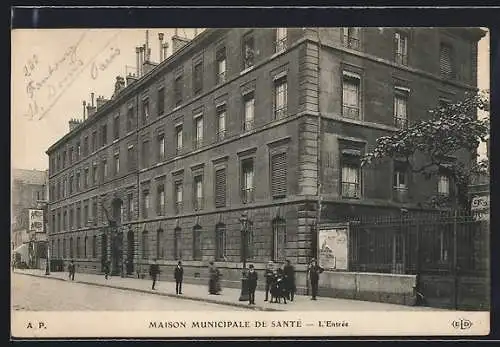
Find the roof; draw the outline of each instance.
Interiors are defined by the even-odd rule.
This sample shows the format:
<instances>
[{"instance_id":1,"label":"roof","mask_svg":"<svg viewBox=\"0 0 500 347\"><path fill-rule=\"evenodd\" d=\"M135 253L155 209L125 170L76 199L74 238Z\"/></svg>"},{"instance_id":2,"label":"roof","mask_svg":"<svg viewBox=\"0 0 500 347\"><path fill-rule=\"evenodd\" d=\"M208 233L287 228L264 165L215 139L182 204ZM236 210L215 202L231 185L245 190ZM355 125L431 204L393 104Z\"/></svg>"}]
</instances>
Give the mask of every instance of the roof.
<instances>
[{"instance_id":1,"label":"roof","mask_svg":"<svg viewBox=\"0 0 500 347\"><path fill-rule=\"evenodd\" d=\"M48 175L48 171L33 170L19 169L12 169L12 180L19 181L23 183L30 184L43 185L47 183Z\"/></svg>"}]
</instances>

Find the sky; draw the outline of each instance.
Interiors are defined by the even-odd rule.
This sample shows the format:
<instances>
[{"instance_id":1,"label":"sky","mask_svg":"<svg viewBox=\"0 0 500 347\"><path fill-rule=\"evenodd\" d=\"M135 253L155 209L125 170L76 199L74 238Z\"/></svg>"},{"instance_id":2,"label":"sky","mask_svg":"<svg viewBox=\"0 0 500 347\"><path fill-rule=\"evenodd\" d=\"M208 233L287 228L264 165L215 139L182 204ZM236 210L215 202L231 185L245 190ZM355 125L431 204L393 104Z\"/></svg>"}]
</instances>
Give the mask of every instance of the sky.
<instances>
[{"instance_id":1,"label":"sky","mask_svg":"<svg viewBox=\"0 0 500 347\"><path fill-rule=\"evenodd\" d=\"M68 123L71 118L81 119L83 115L83 101L90 102L90 94L94 91L96 99L100 94L105 98L110 98L114 89L114 83L117 76L125 76L129 73L135 73L136 59L135 48L145 43L147 29L18 29L12 31L11 102L11 166L15 168L44 170L48 168L48 158L45 152L48 148L69 131ZM489 89L489 34L479 42L478 66L478 85L480 89ZM148 29L152 62L159 61L159 44L158 33L165 33L164 42L169 42L174 32L173 28L157 29ZM190 38L195 37L195 29L179 29L177 34ZM171 55L171 43L168 49L167 55ZM480 149L481 154L485 152L484 144ZM203 29L196 29L199 34Z\"/></svg>"}]
</instances>

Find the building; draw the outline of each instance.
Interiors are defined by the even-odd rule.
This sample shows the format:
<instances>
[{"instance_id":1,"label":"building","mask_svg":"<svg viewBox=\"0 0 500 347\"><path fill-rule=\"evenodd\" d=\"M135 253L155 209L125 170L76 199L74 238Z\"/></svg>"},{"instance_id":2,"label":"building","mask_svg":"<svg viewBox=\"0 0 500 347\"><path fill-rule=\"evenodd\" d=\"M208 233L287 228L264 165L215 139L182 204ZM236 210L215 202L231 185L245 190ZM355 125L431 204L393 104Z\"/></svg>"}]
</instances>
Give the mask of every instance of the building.
<instances>
[{"instance_id":1,"label":"building","mask_svg":"<svg viewBox=\"0 0 500 347\"><path fill-rule=\"evenodd\" d=\"M429 196L437 193L450 194L449 178L443 175L434 181L411 175L398 161L360 170L359 157L378 138L427 115L426 109L461 98L464 92L477 89L477 42L484 34L480 29L442 28L298 28L240 29L208 29L189 41L173 38L174 54L152 64L148 46L136 49L139 76L117 77L113 97L108 100L100 97L84 105L84 119L70 121L70 132L47 150L50 162L50 246L53 257L67 261L74 258L80 271L100 272L104 261L109 260L115 273L134 275L145 273L151 261L157 259L164 273L172 272L178 258L184 261L186 282L205 281L207 261L215 260L227 285L239 286L243 244L241 221L243 216L248 220L246 257L260 270L268 260L282 261L286 258L296 264L298 289L305 287L305 265L316 253L315 225L339 217L387 213L398 214L401 209L419 209Z\"/></svg>"},{"instance_id":2,"label":"building","mask_svg":"<svg viewBox=\"0 0 500 347\"><path fill-rule=\"evenodd\" d=\"M46 240L47 242L46 228L47 222L46 217L48 194L48 171L12 169L12 183L11 238L11 244L13 253L18 253L21 257L21 261L32 267L42 267L46 258ZM33 219L31 215L36 214L40 216L39 211L42 211L41 216L42 223Z\"/></svg>"}]
</instances>

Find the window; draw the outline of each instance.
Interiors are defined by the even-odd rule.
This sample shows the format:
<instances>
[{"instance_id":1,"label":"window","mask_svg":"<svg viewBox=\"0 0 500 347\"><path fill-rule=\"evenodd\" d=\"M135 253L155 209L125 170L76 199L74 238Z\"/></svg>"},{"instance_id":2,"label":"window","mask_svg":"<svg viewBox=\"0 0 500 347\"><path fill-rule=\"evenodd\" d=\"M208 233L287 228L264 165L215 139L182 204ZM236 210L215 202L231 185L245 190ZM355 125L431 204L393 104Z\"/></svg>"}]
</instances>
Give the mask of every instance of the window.
<instances>
[{"instance_id":1,"label":"window","mask_svg":"<svg viewBox=\"0 0 500 347\"><path fill-rule=\"evenodd\" d=\"M85 168L84 171L84 189L88 188L89 186L89 168Z\"/></svg>"},{"instance_id":2,"label":"window","mask_svg":"<svg viewBox=\"0 0 500 347\"><path fill-rule=\"evenodd\" d=\"M199 210L203 209L204 205L203 188L203 177L202 175L198 175L194 177L194 182L193 186L194 196L193 204L194 210Z\"/></svg>"},{"instance_id":3,"label":"window","mask_svg":"<svg viewBox=\"0 0 500 347\"><path fill-rule=\"evenodd\" d=\"M244 258L244 255L247 260L252 259L254 255L253 244L254 240L253 229L253 223L250 221L248 221L246 232L246 243L245 242L245 234L241 232L240 254L241 258L241 262L243 262L244 261L243 256ZM246 249L244 250L243 248L245 244L246 244Z\"/></svg>"},{"instance_id":4,"label":"window","mask_svg":"<svg viewBox=\"0 0 500 347\"><path fill-rule=\"evenodd\" d=\"M182 212L183 198L183 182L181 181L177 181L174 186L175 200L175 212L178 214Z\"/></svg>"},{"instance_id":5,"label":"window","mask_svg":"<svg viewBox=\"0 0 500 347\"><path fill-rule=\"evenodd\" d=\"M408 37L405 33L396 32L394 36L395 46L395 61L397 64L404 65L408 65Z\"/></svg>"},{"instance_id":6,"label":"window","mask_svg":"<svg viewBox=\"0 0 500 347\"><path fill-rule=\"evenodd\" d=\"M80 258L80 237L77 237L76 240L76 258Z\"/></svg>"},{"instance_id":7,"label":"window","mask_svg":"<svg viewBox=\"0 0 500 347\"><path fill-rule=\"evenodd\" d=\"M198 261L202 260L202 251L201 240L202 228L198 225L194 227L193 228L193 253L192 251L193 256L193 260L197 260Z\"/></svg>"},{"instance_id":8,"label":"window","mask_svg":"<svg viewBox=\"0 0 500 347\"><path fill-rule=\"evenodd\" d=\"M225 207L226 205L226 170L227 169L224 168L216 170L215 175L215 206L216 208Z\"/></svg>"},{"instance_id":9,"label":"window","mask_svg":"<svg viewBox=\"0 0 500 347\"><path fill-rule=\"evenodd\" d=\"M197 116L199 117L195 118L195 137L194 148L200 148L203 144L203 117L201 116Z\"/></svg>"},{"instance_id":10,"label":"window","mask_svg":"<svg viewBox=\"0 0 500 347\"><path fill-rule=\"evenodd\" d=\"M134 208L133 201L133 193L129 193L127 196L127 218L129 221L133 220L133 212Z\"/></svg>"},{"instance_id":11,"label":"window","mask_svg":"<svg viewBox=\"0 0 500 347\"><path fill-rule=\"evenodd\" d=\"M438 177L438 194L444 196L449 196L450 194L450 181L449 176L448 176L444 174L440 174Z\"/></svg>"},{"instance_id":12,"label":"window","mask_svg":"<svg viewBox=\"0 0 500 347\"><path fill-rule=\"evenodd\" d=\"M158 139L157 145L158 143L158 152L157 150L158 156L158 161L163 161L165 158L165 137L164 133L160 133L158 136L157 141Z\"/></svg>"},{"instance_id":13,"label":"window","mask_svg":"<svg viewBox=\"0 0 500 347\"><path fill-rule=\"evenodd\" d=\"M200 93L202 91L203 87L203 67L202 62L199 62L194 65L193 78L193 94L196 95Z\"/></svg>"},{"instance_id":14,"label":"window","mask_svg":"<svg viewBox=\"0 0 500 347\"><path fill-rule=\"evenodd\" d=\"M64 237L63 242L63 258L67 258L67 241Z\"/></svg>"},{"instance_id":15,"label":"window","mask_svg":"<svg viewBox=\"0 0 500 347\"><path fill-rule=\"evenodd\" d=\"M352 49L359 49L360 47L360 32L359 28L353 27L344 27L342 30L342 39L344 46L344 47Z\"/></svg>"},{"instance_id":16,"label":"window","mask_svg":"<svg viewBox=\"0 0 500 347\"><path fill-rule=\"evenodd\" d=\"M73 147L70 147L69 152L68 158L69 160L68 159L70 166L73 162Z\"/></svg>"},{"instance_id":17,"label":"window","mask_svg":"<svg viewBox=\"0 0 500 347\"><path fill-rule=\"evenodd\" d=\"M80 176L80 172L77 172L76 175L76 190L78 193L81 189L81 183Z\"/></svg>"},{"instance_id":18,"label":"window","mask_svg":"<svg viewBox=\"0 0 500 347\"><path fill-rule=\"evenodd\" d=\"M454 76L453 57L453 53L452 48L449 44L441 43L440 48L440 71L441 77L448 78L453 78Z\"/></svg>"},{"instance_id":19,"label":"window","mask_svg":"<svg viewBox=\"0 0 500 347\"><path fill-rule=\"evenodd\" d=\"M221 105L216 108L217 128L217 132L216 137L217 135L217 140L221 141L222 140L226 137L226 107L224 103L223 105Z\"/></svg>"},{"instance_id":20,"label":"window","mask_svg":"<svg viewBox=\"0 0 500 347\"><path fill-rule=\"evenodd\" d=\"M254 57L255 53L254 46L254 40L253 36L249 35L246 35L243 40L243 50L242 54L243 58L243 68L244 70L254 66Z\"/></svg>"},{"instance_id":21,"label":"window","mask_svg":"<svg viewBox=\"0 0 500 347\"><path fill-rule=\"evenodd\" d=\"M243 130L245 131L249 131L253 129L254 127L254 93L250 93L244 96L244 117Z\"/></svg>"},{"instance_id":22,"label":"window","mask_svg":"<svg viewBox=\"0 0 500 347\"><path fill-rule=\"evenodd\" d=\"M120 172L120 156L118 151L114 156L114 171L115 175L118 175Z\"/></svg>"},{"instance_id":23,"label":"window","mask_svg":"<svg viewBox=\"0 0 500 347\"><path fill-rule=\"evenodd\" d=\"M61 248L61 243L59 238L57 241L57 253L58 259L61 259L63 256L63 250Z\"/></svg>"},{"instance_id":24,"label":"window","mask_svg":"<svg viewBox=\"0 0 500 347\"><path fill-rule=\"evenodd\" d=\"M342 197L353 198L360 198L360 170L359 165L353 161L348 161L342 164L342 170L341 174L342 178Z\"/></svg>"},{"instance_id":25,"label":"window","mask_svg":"<svg viewBox=\"0 0 500 347\"><path fill-rule=\"evenodd\" d=\"M83 152L83 156L87 156L89 153L89 140L87 136L84 139L84 145Z\"/></svg>"},{"instance_id":26,"label":"window","mask_svg":"<svg viewBox=\"0 0 500 347\"><path fill-rule=\"evenodd\" d=\"M142 103L142 123L145 124L146 124L148 120L150 115L149 104L149 99L145 99Z\"/></svg>"},{"instance_id":27,"label":"window","mask_svg":"<svg viewBox=\"0 0 500 347\"><path fill-rule=\"evenodd\" d=\"M94 225L97 225L98 219L98 207L97 198L94 198L92 204L92 220Z\"/></svg>"},{"instance_id":28,"label":"window","mask_svg":"<svg viewBox=\"0 0 500 347\"><path fill-rule=\"evenodd\" d=\"M142 210L143 217L144 219L148 218L148 212L150 207L150 203L149 198L150 200L149 194L149 190L145 190L143 193L143 212Z\"/></svg>"},{"instance_id":29,"label":"window","mask_svg":"<svg viewBox=\"0 0 500 347\"><path fill-rule=\"evenodd\" d=\"M147 230L144 230L142 234L142 255L143 259L148 259L149 253L149 245L148 234Z\"/></svg>"},{"instance_id":30,"label":"window","mask_svg":"<svg viewBox=\"0 0 500 347\"><path fill-rule=\"evenodd\" d=\"M181 228L178 227L174 229L174 254L175 260L179 260L182 259L182 232Z\"/></svg>"},{"instance_id":31,"label":"window","mask_svg":"<svg viewBox=\"0 0 500 347\"><path fill-rule=\"evenodd\" d=\"M156 258L159 259L163 259L164 257L164 252L163 243L164 233L162 229L158 229L160 230L157 230L156 245Z\"/></svg>"},{"instance_id":32,"label":"window","mask_svg":"<svg viewBox=\"0 0 500 347\"><path fill-rule=\"evenodd\" d=\"M149 140L144 140L142 146L142 155L141 153L142 168L144 168L148 167L149 163L150 150L149 147Z\"/></svg>"},{"instance_id":33,"label":"window","mask_svg":"<svg viewBox=\"0 0 500 347\"><path fill-rule=\"evenodd\" d=\"M407 171L405 167L401 164L397 163L395 165L393 179L393 186L395 190L406 190L408 189L407 182Z\"/></svg>"},{"instance_id":34,"label":"window","mask_svg":"<svg viewBox=\"0 0 500 347\"><path fill-rule=\"evenodd\" d=\"M92 152L95 152L97 149L97 133L98 132L94 131L92 133Z\"/></svg>"},{"instance_id":35,"label":"window","mask_svg":"<svg viewBox=\"0 0 500 347\"><path fill-rule=\"evenodd\" d=\"M129 171L130 171L134 170L136 165L135 158L135 154L134 147L133 145L129 145L127 149L127 166Z\"/></svg>"},{"instance_id":36,"label":"window","mask_svg":"<svg viewBox=\"0 0 500 347\"><path fill-rule=\"evenodd\" d=\"M178 125L175 129L176 135L176 151L177 155L181 154L183 146L183 130L182 125Z\"/></svg>"},{"instance_id":37,"label":"window","mask_svg":"<svg viewBox=\"0 0 500 347\"><path fill-rule=\"evenodd\" d=\"M92 238L92 257L95 258L96 258L97 241L97 237L95 234Z\"/></svg>"},{"instance_id":38,"label":"window","mask_svg":"<svg viewBox=\"0 0 500 347\"><path fill-rule=\"evenodd\" d=\"M81 228L82 224L81 219L81 209L80 205L79 205L76 210L76 218L77 228Z\"/></svg>"},{"instance_id":39,"label":"window","mask_svg":"<svg viewBox=\"0 0 500 347\"><path fill-rule=\"evenodd\" d=\"M113 124L114 140L118 139L120 135L120 120L119 115L118 115L114 117Z\"/></svg>"},{"instance_id":40,"label":"window","mask_svg":"<svg viewBox=\"0 0 500 347\"><path fill-rule=\"evenodd\" d=\"M52 219L52 223L51 227L52 233L56 233L56 214L57 213L53 212Z\"/></svg>"},{"instance_id":41,"label":"window","mask_svg":"<svg viewBox=\"0 0 500 347\"><path fill-rule=\"evenodd\" d=\"M394 101L394 124L397 128L402 129L407 128L408 124L408 99L409 95L408 91L396 88L395 92Z\"/></svg>"},{"instance_id":42,"label":"window","mask_svg":"<svg viewBox=\"0 0 500 347\"><path fill-rule=\"evenodd\" d=\"M73 207L70 207L69 214L69 228L72 229L74 228L74 212Z\"/></svg>"},{"instance_id":43,"label":"window","mask_svg":"<svg viewBox=\"0 0 500 347\"><path fill-rule=\"evenodd\" d=\"M74 255L74 248L73 239L71 236L69 239L69 257L72 259Z\"/></svg>"},{"instance_id":44,"label":"window","mask_svg":"<svg viewBox=\"0 0 500 347\"><path fill-rule=\"evenodd\" d=\"M274 219L272 223L273 241L273 246L272 257L274 261L278 261L280 262L286 260L286 223L285 219L279 217Z\"/></svg>"},{"instance_id":45,"label":"window","mask_svg":"<svg viewBox=\"0 0 500 347\"><path fill-rule=\"evenodd\" d=\"M133 129L134 123L134 111L132 107L129 107L128 111L127 112L127 132L129 132Z\"/></svg>"},{"instance_id":46,"label":"window","mask_svg":"<svg viewBox=\"0 0 500 347\"><path fill-rule=\"evenodd\" d=\"M68 211L64 210L63 217L63 228L64 230L68 230L68 226L67 222L68 222L67 216L67 212Z\"/></svg>"},{"instance_id":47,"label":"window","mask_svg":"<svg viewBox=\"0 0 500 347\"><path fill-rule=\"evenodd\" d=\"M280 119L286 117L287 113L287 82L286 77L278 78L274 83L274 113L275 119Z\"/></svg>"},{"instance_id":48,"label":"window","mask_svg":"<svg viewBox=\"0 0 500 347\"><path fill-rule=\"evenodd\" d=\"M220 223L216 225L215 235L216 243L216 260L221 261L225 261L226 259L226 228L224 224Z\"/></svg>"},{"instance_id":49,"label":"window","mask_svg":"<svg viewBox=\"0 0 500 347\"><path fill-rule=\"evenodd\" d=\"M108 166L107 161L105 158L102 162L103 169L102 171L103 179L108 177Z\"/></svg>"},{"instance_id":50,"label":"window","mask_svg":"<svg viewBox=\"0 0 500 347\"><path fill-rule=\"evenodd\" d=\"M88 202L85 202L84 207L84 216L83 223L85 227L88 223L89 219L89 207Z\"/></svg>"},{"instance_id":51,"label":"window","mask_svg":"<svg viewBox=\"0 0 500 347\"><path fill-rule=\"evenodd\" d=\"M159 216L164 215L165 211L165 189L163 184L159 184L157 190L157 215Z\"/></svg>"},{"instance_id":52,"label":"window","mask_svg":"<svg viewBox=\"0 0 500 347\"><path fill-rule=\"evenodd\" d=\"M286 197L287 193L287 155L285 151L281 153L273 154L271 157L271 193L273 199Z\"/></svg>"},{"instance_id":53,"label":"window","mask_svg":"<svg viewBox=\"0 0 500 347\"><path fill-rule=\"evenodd\" d=\"M108 145L107 144L107 124L103 124L105 125L102 125L101 130L102 142L102 146Z\"/></svg>"},{"instance_id":54,"label":"window","mask_svg":"<svg viewBox=\"0 0 500 347\"><path fill-rule=\"evenodd\" d=\"M254 202L254 180L253 159L251 158L242 160L241 168L242 174L242 184L241 182L242 190L242 202L245 203Z\"/></svg>"},{"instance_id":55,"label":"window","mask_svg":"<svg viewBox=\"0 0 500 347\"><path fill-rule=\"evenodd\" d=\"M87 246L88 240L88 236L85 236L84 239L84 250L83 254L84 258L87 258L88 257Z\"/></svg>"},{"instance_id":56,"label":"window","mask_svg":"<svg viewBox=\"0 0 500 347\"><path fill-rule=\"evenodd\" d=\"M344 72L343 77L342 92L343 90L342 99L343 107L342 111L343 117L359 120L360 118L360 80L359 76L351 73Z\"/></svg>"},{"instance_id":57,"label":"window","mask_svg":"<svg viewBox=\"0 0 500 347\"><path fill-rule=\"evenodd\" d=\"M165 95L164 88L162 87L158 89L158 111L158 116L162 116L164 114L165 108Z\"/></svg>"},{"instance_id":58,"label":"window","mask_svg":"<svg viewBox=\"0 0 500 347\"><path fill-rule=\"evenodd\" d=\"M66 166L66 151L63 151L62 160L62 167L65 168Z\"/></svg>"},{"instance_id":59,"label":"window","mask_svg":"<svg viewBox=\"0 0 500 347\"><path fill-rule=\"evenodd\" d=\"M182 87L183 89L182 81L183 77L181 73L180 75L177 76L174 81L174 88L175 106L179 106L182 103L183 99L183 94Z\"/></svg>"},{"instance_id":60,"label":"window","mask_svg":"<svg viewBox=\"0 0 500 347\"><path fill-rule=\"evenodd\" d=\"M225 83L226 79L226 49L225 47L221 47L217 50L216 55L216 78L217 84Z\"/></svg>"},{"instance_id":61,"label":"window","mask_svg":"<svg viewBox=\"0 0 500 347\"><path fill-rule=\"evenodd\" d=\"M94 185L96 185L98 182L98 167L96 163L93 164L92 180Z\"/></svg>"},{"instance_id":62,"label":"window","mask_svg":"<svg viewBox=\"0 0 500 347\"><path fill-rule=\"evenodd\" d=\"M275 34L275 52L277 53L286 50L287 46L287 28L277 28Z\"/></svg>"},{"instance_id":63,"label":"window","mask_svg":"<svg viewBox=\"0 0 500 347\"><path fill-rule=\"evenodd\" d=\"M77 142L76 147L76 159L77 161L80 160L81 156L81 149L80 142Z\"/></svg>"}]
</instances>

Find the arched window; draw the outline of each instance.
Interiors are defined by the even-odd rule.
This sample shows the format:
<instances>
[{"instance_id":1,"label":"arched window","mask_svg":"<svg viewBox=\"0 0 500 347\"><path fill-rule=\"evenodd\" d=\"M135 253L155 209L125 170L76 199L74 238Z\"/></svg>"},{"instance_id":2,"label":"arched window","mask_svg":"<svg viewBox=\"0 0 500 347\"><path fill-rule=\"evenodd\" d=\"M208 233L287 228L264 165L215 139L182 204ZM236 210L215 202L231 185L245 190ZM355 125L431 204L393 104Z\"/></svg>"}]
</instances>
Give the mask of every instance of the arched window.
<instances>
[{"instance_id":1,"label":"arched window","mask_svg":"<svg viewBox=\"0 0 500 347\"><path fill-rule=\"evenodd\" d=\"M92 240L92 258L96 258L97 246L97 236L95 235L93 235Z\"/></svg>"},{"instance_id":2,"label":"arched window","mask_svg":"<svg viewBox=\"0 0 500 347\"><path fill-rule=\"evenodd\" d=\"M55 253L55 240L52 240L51 243L51 249L50 254L51 252L50 256L51 258L55 258L56 254Z\"/></svg>"},{"instance_id":3,"label":"arched window","mask_svg":"<svg viewBox=\"0 0 500 347\"><path fill-rule=\"evenodd\" d=\"M156 246L156 258L159 259L163 259L164 257L164 252L163 243L164 233L162 229L158 229L157 231Z\"/></svg>"},{"instance_id":4,"label":"arched window","mask_svg":"<svg viewBox=\"0 0 500 347\"><path fill-rule=\"evenodd\" d=\"M254 249L253 245L254 239L254 232L253 223L252 221L248 221L246 233L246 253L243 252L243 246L245 242L245 236L243 232L241 232L240 255L242 263L243 261L243 256L245 255L247 260L252 259L253 259L254 255Z\"/></svg>"},{"instance_id":5,"label":"arched window","mask_svg":"<svg viewBox=\"0 0 500 347\"><path fill-rule=\"evenodd\" d=\"M64 237L63 242L63 247L62 256L64 259L67 258L67 241Z\"/></svg>"},{"instance_id":6,"label":"arched window","mask_svg":"<svg viewBox=\"0 0 500 347\"><path fill-rule=\"evenodd\" d=\"M202 260L202 251L201 236L202 230L201 226L197 225L193 228L193 253L192 251L193 256L193 260Z\"/></svg>"},{"instance_id":7,"label":"arched window","mask_svg":"<svg viewBox=\"0 0 500 347\"><path fill-rule=\"evenodd\" d=\"M62 258L62 252L60 239L58 239L57 242L57 258L60 259Z\"/></svg>"},{"instance_id":8,"label":"arched window","mask_svg":"<svg viewBox=\"0 0 500 347\"><path fill-rule=\"evenodd\" d=\"M88 257L87 246L88 241L88 237L89 236L85 235L84 242L84 251L83 255L85 259L86 258Z\"/></svg>"},{"instance_id":9,"label":"arched window","mask_svg":"<svg viewBox=\"0 0 500 347\"><path fill-rule=\"evenodd\" d=\"M175 260L179 260L182 259L182 229L179 227L178 227L174 229L174 254Z\"/></svg>"},{"instance_id":10,"label":"arched window","mask_svg":"<svg viewBox=\"0 0 500 347\"><path fill-rule=\"evenodd\" d=\"M224 261L226 258L226 228L225 224L220 223L216 225L215 235L216 243L216 260L220 261Z\"/></svg>"},{"instance_id":11,"label":"arched window","mask_svg":"<svg viewBox=\"0 0 500 347\"><path fill-rule=\"evenodd\" d=\"M80 258L80 238L79 235L76 239L76 258Z\"/></svg>"},{"instance_id":12,"label":"arched window","mask_svg":"<svg viewBox=\"0 0 500 347\"><path fill-rule=\"evenodd\" d=\"M142 255L143 259L148 259L149 252L148 245L148 231L146 230L144 230L142 234Z\"/></svg>"},{"instance_id":13,"label":"arched window","mask_svg":"<svg viewBox=\"0 0 500 347\"><path fill-rule=\"evenodd\" d=\"M72 259L74 254L73 243L73 239L74 238L70 237L69 242L69 258L71 258Z\"/></svg>"},{"instance_id":14,"label":"arched window","mask_svg":"<svg viewBox=\"0 0 500 347\"><path fill-rule=\"evenodd\" d=\"M273 236L273 246L272 257L274 261L284 261L286 257L286 220L280 217L278 217L273 220L272 224Z\"/></svg>"}]
</instances>

